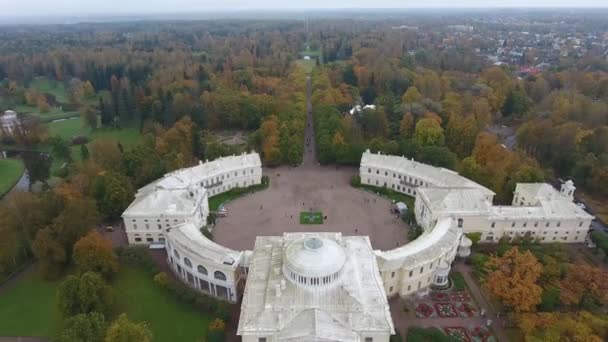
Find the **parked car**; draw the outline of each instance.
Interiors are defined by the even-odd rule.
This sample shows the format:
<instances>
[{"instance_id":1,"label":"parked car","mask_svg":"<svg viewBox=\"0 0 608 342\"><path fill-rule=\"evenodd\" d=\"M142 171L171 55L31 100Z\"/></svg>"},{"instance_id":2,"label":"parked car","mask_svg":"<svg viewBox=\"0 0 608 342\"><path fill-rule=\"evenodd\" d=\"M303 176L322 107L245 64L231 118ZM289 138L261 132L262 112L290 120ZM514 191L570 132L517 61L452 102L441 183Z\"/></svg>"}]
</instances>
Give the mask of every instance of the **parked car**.
<instances>
[{"instance_id":1,"label":"parked car","mask_svg":"<svg viewBox=\"0 0 608 342\"><path fill-rule=\"evenodd\" d=\"M105 227L105 231L108 232L112 232L114 231L114 227L111 225L109 225Z\"/></svg>"}]
</instances>

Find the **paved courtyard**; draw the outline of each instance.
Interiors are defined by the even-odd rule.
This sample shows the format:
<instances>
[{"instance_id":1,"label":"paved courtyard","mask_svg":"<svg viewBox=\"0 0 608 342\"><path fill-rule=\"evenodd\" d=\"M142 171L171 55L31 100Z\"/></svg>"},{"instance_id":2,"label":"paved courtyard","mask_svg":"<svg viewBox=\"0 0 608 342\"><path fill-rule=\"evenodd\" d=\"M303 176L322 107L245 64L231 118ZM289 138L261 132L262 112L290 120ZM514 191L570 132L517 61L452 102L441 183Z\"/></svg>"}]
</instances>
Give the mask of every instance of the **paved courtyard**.
<instances>
[{"instance_id":1,"label":"paved courtyard","mask_svg":"<svg viewBox=\"0 0 608 342\"><path fill-rule=\"evenodd\" d=\"M222 245L238 250L253 249L256 236L273 235L281 235L285 232L341 232L345 235L369 235L373 249L386 250L407 243L407 224L390 212L391 205L390 201L368 192L353 188L349 183L352 175L359 173L356 168L323 167L316 165L307 165L296 168L287 167L264 169L264 174L270 177L270 187L265 190L242 197L227 204L228 217L219 219L213 233L214 241ZM301 211L321 211L324 217L324 223L319 225L311 224L300 224L299 217Z\"/></svg>"}]
</instances>

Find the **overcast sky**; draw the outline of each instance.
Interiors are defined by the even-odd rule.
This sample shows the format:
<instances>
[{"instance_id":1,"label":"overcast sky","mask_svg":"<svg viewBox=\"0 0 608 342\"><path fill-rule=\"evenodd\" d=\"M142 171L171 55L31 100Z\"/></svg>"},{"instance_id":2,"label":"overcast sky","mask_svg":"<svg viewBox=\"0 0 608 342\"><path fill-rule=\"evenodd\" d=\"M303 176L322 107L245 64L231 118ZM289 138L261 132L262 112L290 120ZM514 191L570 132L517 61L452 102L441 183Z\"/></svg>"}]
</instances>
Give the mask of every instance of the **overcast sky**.
<instances>
[{"instance_id":1,"label":"overcast sky","mask_svg":"<svg viewBox=\"0 0 608 342\"><path fill-rule=\"evenodd\" d=\"M503 7L580 7L608 7L608 0L463 0L330 0L229 0L67 0L0 0L1 15L20 15L115 14L170 13L239 10L325 9L332 8L418 8L422 7L439 8Z\"/></svg>"}]
</instances>

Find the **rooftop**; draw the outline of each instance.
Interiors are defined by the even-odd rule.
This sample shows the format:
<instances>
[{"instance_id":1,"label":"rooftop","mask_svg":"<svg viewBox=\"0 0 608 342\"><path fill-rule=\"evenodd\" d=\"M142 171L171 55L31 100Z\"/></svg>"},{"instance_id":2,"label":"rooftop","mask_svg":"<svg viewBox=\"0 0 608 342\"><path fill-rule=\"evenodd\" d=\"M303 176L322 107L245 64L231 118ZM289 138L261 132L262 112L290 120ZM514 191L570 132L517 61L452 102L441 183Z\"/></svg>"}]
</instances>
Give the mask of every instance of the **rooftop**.
<instances>
[{"instance_id":1,"label":"rooftop","mask_svg":"<svg viewBox=\"0 0 608 342\"><path fill-rule=\"evenodd\" d=\"M385 155L379 153L373 154L368 150L362 154L361 167L376 167L391 170L395 172L404 172L428 183L435 187L464 188L475 188L481 190L486 196L493 196L495 193L489 189L460 175L455 171L443 168L433 166L417 162L404 157Z\"/></svg>"},{"instance_id":2,"label":"rooftop","mask_svg":"<svg viewBox=\"0 0 608 342\"><path fill-rule=\"evenodd\" d=\"M254 249L247 283L243 299L238 331L239 335L256 333L271 334L286 338L297 338L310 341L320 338L333 341L353 341L354 332L366 332L395 333L387 301L376 262L368 237L362 236L343 237L340 233L286 233L282 236L257 237ZM319 260L319 256L336 256L338 260L323 261L322 266L312 265L302 265L305 272L318 269L323 271L332 270L344 260L343 272L349 277L333 287L321 287L314 291L310 291L289 281L283 273L283 264L293 257L299 262Z\"/></svg>"},{"instance_id":3,"label":"rooftop","mask_svg":"<svg viewBox=\"0 0 608 342\"><path fill-rule=\"evenodd\" d=\"M202 259L206 259L219 264L223 264L228 266L237 267L241 258L243 252L235 251L217 244L205 237L197 227L191 223L185 223L174 227L166 229L167 235L171 236L172 243L180 245L179 250L185 250L194 255Z\"/></svg>"}]
</instances>

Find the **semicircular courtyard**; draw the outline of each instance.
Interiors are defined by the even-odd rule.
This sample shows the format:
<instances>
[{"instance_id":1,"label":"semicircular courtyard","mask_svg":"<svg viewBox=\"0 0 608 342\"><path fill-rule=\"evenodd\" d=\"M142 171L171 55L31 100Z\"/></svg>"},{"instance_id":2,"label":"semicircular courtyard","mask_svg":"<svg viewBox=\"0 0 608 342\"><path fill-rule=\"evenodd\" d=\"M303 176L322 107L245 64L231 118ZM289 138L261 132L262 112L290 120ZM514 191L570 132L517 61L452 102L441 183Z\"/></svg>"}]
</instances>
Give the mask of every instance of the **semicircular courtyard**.
<instances>
[{"instance_id":1,"label":"semicircular courtyard","mask_svg":"<svg viewBox=\"0 0 608 342\"><path fill-rule=\"evenodd\" d=\"M374 250L389 250L407 243L408 226L401 218L391 212L392 205L391 201L370 192L350 186L351 177L358 174L358 170L354 168L317 167L303 168L280 167L282 168L264 169L263 173L270 178L270 187L264 190L246 195L225 204L228 215L218 219L213 230L213 240L220 245L236 250L252 250L257 236L276 236L291 232L339 232L345 235L361 235L369 237ZM321 212L323 217L323 224L300 224L300 214L304 212Z\"/></svg>"}]
</instances>

